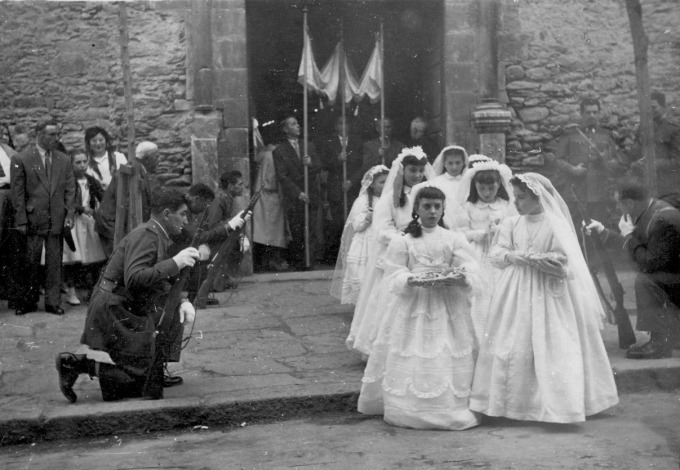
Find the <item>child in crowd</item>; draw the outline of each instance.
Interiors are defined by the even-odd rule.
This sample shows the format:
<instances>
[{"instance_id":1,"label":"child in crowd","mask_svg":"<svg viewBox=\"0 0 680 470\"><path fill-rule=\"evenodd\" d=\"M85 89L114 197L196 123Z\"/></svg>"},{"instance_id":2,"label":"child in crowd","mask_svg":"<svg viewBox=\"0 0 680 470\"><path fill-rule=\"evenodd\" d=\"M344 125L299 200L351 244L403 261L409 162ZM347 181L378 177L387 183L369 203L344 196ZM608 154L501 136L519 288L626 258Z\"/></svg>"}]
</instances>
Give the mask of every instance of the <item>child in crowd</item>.
<instances>
[{"instance_id":1,"label":"child in crowd","mask_svg":"<svg viewBox=\"0 0 680 470\"><path fill-rule=\"evenodd\" d=\"M477 337L481 342L491 297L499 271L488 262L488 251L500 223L507 215L518 215L510 198L511 189L510 182L513 173L508 166L492 160L479 161L471 168L467 170L461 184L461 192L459 197L466 200L462 207L463 221L461 228L476 251L480 264L480 270L484 285L479 294L475 297L472 312L472 319Z\"/></svg>"},{"instance_id":2,"label":"child in crowd","mask_svg":"<svg viewBox=\"0 0 680 470\"><path fill-rule=\"evenodd\" d=\"M508 217L502 223L489 255L491 262L502 270L491 301L485 339L482 343L476 366L469 409L491 416L502 416L514 419L564 423L579 422L616 404L618 400L613 374L600 334L604 313L589 271L582 255L569 211L550 181L542 175L527 172L511 179L518 216Z\"/></svg>"},{"instance_id":3,"label":"child in crowd","mask_svg":"<svg viewBox=\"0 0 680 470\"><path fill-rule=\"evenodd\" d=\"M467 408L473 375L475 341L470 316L470 299L472 288L479 282L475 252L463 234L447 230L441 226L444 212L445 195L439 188L424 185L415 197L412 221L404 232L404 236L396 237L390 242L384 261L385 271L386 313L382 318L364 374L357 410L365 414L383 414L385 421L393 425L419 429L463 430L479 424L478 418ZM432 281L428 274L442 275L453 270L458 274Z\"/></svg>"},{"instance_id":4,"label":"child in crowd","mask_svg":"<svg viewBox=\"0 0 680 470\"><path fill-rule=\"evenodd\" d=\"M76 294L75 286L81 274L85 270L90 277L90 288L97 282L101 265L106 259L100 238L94 228L94 220L93 216L98 203L103 197L103 188L99 181L94 177L86 173L88 169L88 158L84 152L75 152L71 155L76 186L74 227L70 231L76 248L73 252L68 246L64 246L63 255L63 261L68 303L72 305L80 305L80 300Z\"/></svg>"},{"instance_id":5,"label":"child in crowd","mask_svg":"<svg viewBox=\"0 0 680 470\"><path fill-rule=\"evenodd\" d=\"M384 189L374 211L373 220L375 239L371 244L369 250L370 255L364 283L359 294L349 335L346 341L347 346L366 355L370 354L372 343L384 309L381 299L386 290L382 283L383 273L383 256L390 242L403 235L402 231L412 219L413 195L412 188L426 178L430 181L434 176L426 155L420 147L404 148L392 164L385 183Z\"/></svg>"},{"instance_id":6,"label":"child in crowd","mask_svg":"<svg viewBox=\"0 0 680 470\"><path fill-rule=\"evenodd\" d=\"M456 145L452 145L444 148L439 154L432 165L433 170L436 176L432 182L432 185L442 190L446 197L447 203L446 217L444 221L445 225L451 229L457 229L462 222L459 206L463 203L459 199L460 186L464 176L468 162L468 156L466 150L462 147Z\"/></svg>"},{"instance_id":7,"label":"child in crowd","mask_svg":"<svg viewBox=\"0 0 680 470\"><path fill-rule=\"evenodd\" d=\"M374 232L372 223L374 206L382 193L389 169L383 165L377 165L368 170L363 176L359 195L355 201L345 223L335 270L330 290L331 295L339 299L342 304L356 304L357 300L365 275L370 255L370 248L374 239Z\"/></svg>"}]
</instances>

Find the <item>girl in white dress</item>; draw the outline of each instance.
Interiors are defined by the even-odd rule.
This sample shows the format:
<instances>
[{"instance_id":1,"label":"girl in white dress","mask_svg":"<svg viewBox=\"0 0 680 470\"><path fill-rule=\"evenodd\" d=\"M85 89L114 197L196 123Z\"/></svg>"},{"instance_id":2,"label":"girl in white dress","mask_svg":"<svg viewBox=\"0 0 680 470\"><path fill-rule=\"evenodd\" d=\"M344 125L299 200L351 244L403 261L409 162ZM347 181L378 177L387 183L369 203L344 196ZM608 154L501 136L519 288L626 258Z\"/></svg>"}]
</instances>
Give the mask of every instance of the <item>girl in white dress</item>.
<instances>
[{"instance_id":1,"label":"girl in white dress","mask_svg":"<svg viewBox=\"0 0 680 470\"><path fill-rule=\"evenodd\" d=\"M511 196L510 180L512 176L512 172L509 167L494 160L478 162L467 170L461 184L461 193L460 198L466 200L462 206L463 222L460 228L466 235L467 239L473 246L478 256L483 284L481 291L474 299L472 310L472 319L478 340L482 338L490 301L500 271L488 261L488 252L492 241L502 220L508 215L517 215Z\"/></svg>"},{"instance_id":2,"label":"girl in white dress","mask_svg":"<svg viewBox=\"0 0 680 470\"><path fill-rule=\"evenodd\" d=\"M383 317L364 373L357 411L366 414L383 414L385 421L393 425L419 429L463 430L479 424L478 417L468 409L468 403L474 368L475 341L470 316L470 299L473 288L479 283L475 253L463 234L445 229L441 226L445 196L439 188L425 186L417 193L414 204L413 221L405 231L406 235L392 239L385 256L385 291L389 294L383 298L388 312ZM419 283L417 278L424 273L445 273L455 268L459 276L442 279L437 283Z\"/></svg>"},{"instance_id":3,"label":"girl in white dress","mask_svg":"<svg viewBox=\"0 0 680 470\"><path fill-rule=\"evenodd\" d=\"M370 255L364 283L359 294L349 334L346 343L348 348L356 350L365 355L369 355L385 307L381 299L384 290L382 285L383 271L383 256L390 242L395 238L403 236L403 231L412 219L412 188L426 178L430 181L434 176L426 155L420 147L404 148L392 164L381 196L374 209L373 220L375 239L371 244L369 251Z\"/></svg>"},{"instance_id":4,"label":"girl in white dress","mask_svg":"<svg viewBox=\"0 0 680 470\"><path fill-rule=\"evenodd\" d=\"M433 170L436 176L430 184L442 190L446 197L447 203L447 208L444 220L445 225L450 229L457 229L461 222L461 214L459 206L463 202L458 200L461 186L468 162L468 154L464 148L456 145L452 145L444 148L436 158L432 165Z\"/></svg>"},{"instance_id":5,"label":"girl in white dress","mask_svg":"<svg viewBox=\"0 0 680 470\"><path fill-rule=\"evenodd\" d=\"M477 361L469 409L491 416L502 416L514 419L564 423L584 421L586 417L600 412L619 402L613 375L600 333L604 312L588 269L582 255L566 204L547 178L535 173L525 173L512 179L515 204L520 215L506 218L503 222L489 254L490 260L502 270L490 307L485 336Z\"/></svg>"},{"instance_id":6,"label":"girl in white dress","mask_svg":"<svg viewBox=\"0 0 680 470\"><path fill-rule=\"evenodd\" d=\"M75 151L72 157L73 170L76 188L74 224L70 231L76 250L72 251L64 242L63 255L64 275L67 288L67 302L72 305L79 305L80 301L76 293L75 286L79 276L85 275L85 270L89 271L93 283L97 282L101 265L106 259L102 244L98 234L94 228L94 212L103 195L103 190L99 182L94 178L86 173L87 165L87 157L85 153Z\"/></svg>"},{"instance_id":7,"label":"girl in white dress","mask_svg":"<svg viewBox=\"0 0 680 470\"><path fill-rule=\"evenodd\" d=\"M389 171L385 165L376 165L366 172L362 179L360 192L347 218L343 232L335 270L329 293L340 300L342 304L356 304L359 293L364 280L370 254L370 248L375 237L372 223L374 206L380 197Z\"/></svg>"}]
</instances>

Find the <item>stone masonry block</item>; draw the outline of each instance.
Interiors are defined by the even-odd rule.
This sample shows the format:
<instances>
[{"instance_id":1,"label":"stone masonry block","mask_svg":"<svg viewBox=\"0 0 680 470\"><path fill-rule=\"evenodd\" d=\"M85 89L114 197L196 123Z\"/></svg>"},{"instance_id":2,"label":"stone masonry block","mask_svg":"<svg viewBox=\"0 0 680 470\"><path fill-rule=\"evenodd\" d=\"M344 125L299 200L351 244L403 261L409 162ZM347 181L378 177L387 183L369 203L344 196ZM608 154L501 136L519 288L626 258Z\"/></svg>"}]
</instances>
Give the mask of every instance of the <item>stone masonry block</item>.
<instances>
[{"instance_id":1,"label":"stone masonry block","mask_svg":"<svg viewBox=\"0 0 680 470\"><path fill-rule=\"evenodd\" d=\"M476 90L478 89L478 68L476 63L470 63L448 64L445 67L445 84L447 91L454 92L462 92Z\"/></svg>"},{"instance_id":2,"label":"stone masonry block","mask_svg":"<svg viewBox=\"0 0 680 470\"><path fill-rule=\"evenodd\" d=\"M212 8L211 13L211 30L213 37L217 40L225 38L244 38L246 35L246 21L245 8L223 9Z\"/></svg>"},{"instance_id":3,"label":"stone masonry block","mask_svg":"<svg viewBox=\"0 0 680 470\"><path fill-rule=\"evenodd\" d=\"M249 152L248 128L225 128L222 133L222 137L218 142L218 151L220 166L220 171L223 171L223 167L227 160L235 158L248 160Z\"/></svg>"},{"instance_id":4,"label":"stone masonry block","mask_svg":"<svg viewBox=\"0 0 680 470\"><path fill-rule=\"evenodd\" d=\"M445 37L445 61L454 63L461 62L471 62L475 60L476 54L476 45L475 34L470 33L449 32Z\"/></svg>"},{"instance_id":5,"label":"stone masonry block","mask_svg":"<svg viewBox=\"0 0 680 470\"><path fill-rule=\"evenodd\" d=\"M242 101L247 104L248 82L248 72L246 68L230 68L226 69L214 69L214 84L215 88L213 96L215 100L223 100Z\"/></svg>"},{"instance_id":6,"label":"stone masonry block","mask_svg":"<svg viewBox=\"0 0 680 470\"><path fill-rule=\"evenodd\" d=\"M214 65L217 68L235 69L247 67L247 53L245 37L238 38L230 37L231 38L218 40L213 45Z\"/></svg>"},{"instance_id":7,"label":"stone masonry block","mask_svg":"<svg viewBox=\"0 0 680 470\"><path fill-rule=\"evenodd\" d=\"M445 30L449 31L456 30L465 30L474 28L475 24L474 17L474 12L471 7L472 1L445 1L444 10L444 16Z\"/></svg>"}]
</instances>

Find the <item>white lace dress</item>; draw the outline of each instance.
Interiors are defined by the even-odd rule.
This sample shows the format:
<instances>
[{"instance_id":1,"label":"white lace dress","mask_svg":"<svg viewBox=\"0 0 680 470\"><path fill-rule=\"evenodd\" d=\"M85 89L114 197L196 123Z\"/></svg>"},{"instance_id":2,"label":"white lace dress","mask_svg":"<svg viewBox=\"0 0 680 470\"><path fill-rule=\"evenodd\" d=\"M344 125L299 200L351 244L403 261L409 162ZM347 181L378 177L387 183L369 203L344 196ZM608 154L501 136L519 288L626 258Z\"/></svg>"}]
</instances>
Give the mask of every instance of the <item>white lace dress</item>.
<instances>
[{"instance_id":1,"label":"white lace dress","mask_svg":"<svg viewBox=\"0 0 680 470\"><path fill-rule=\"evenodd\" d=\"M446 172L435 177L430 183L426 182L418 185L413 189L418 189L423 185L431 185L441 189L445 196L445 211L443 220L445 225L452 230L457 230L464 226L466 221L465 216L462 210L462 205L463 201L460 194L464 172L457 176L452 176Z\"/></svg>"},{"instance_id":2,"label":"white lace dress","mask_svg":"<svg viewBox=\"0 0 680 470\"><path fill-rule=\"evenodd\" d=\"M506 253L513 251L528 253L566 253L553 232L554 227L543 214L509 217L502 223L496 244L489 250L490 261L502 270L491 301L484 340L480 346L470 401L470 409L491 416L501 416L516 419L563 423L584 421L587 417L619 403L611 367L599 331L600 318L583 308L590 299L584 299L573 277L564 279L546 273L533 266L507 264Z\"/></svg>"},{"instance_id":3,"label":"white lace dress","mask_svg":"<svg viewBox=\"0 0 680 470\"><path fill-rule=\"evenodd\" d=\"M375 238L372 222L372 207L369 209L369 196L365 193L360 195L354 203L353 210L355 214L350 222L352 225L354 233L345 261L345 271L342 283L341 298L341 303L346 304L356 304L362 286L365 278L370 256L370 249Z\"/></svg>"},{"instance_id":4,"label":"white lace dress","mask_svg":"<svg viewBox=\"0 0 680 470\"><path fill-rule=\"evenodd\" d=\"M477 338L481 339L483 335L491 297L500 273L498 269L489 262L488 253L492 241L500 222L510 215L517 215L516 209L512 203L498 197L494 202L490 203L479 201L475 203L467 202L462 206L465 221L461 229L466 235L468 240L474 248L480 263L480 272L483 284L481 290L475 298L472 307L472 320Z\"/></svg>"},{"instance_id":5,"label":"white lace dress","mask_svg":"<svg viewBox=\"0 0 680 470\"><path fill-rule=\"evenodd\" d=\"M385 308L383 299L385 292L383 286L384 264L384 255L391 240L403 237L403 231L412 219L412 210L413 204L412 195L415 193L406 187L407 191L406 204L402 207L394 207L391 198L383 195L376 204L372 223L375 239L369 246L369 261L365 275L365 279L358 297L350 330L346 343L349 349L353 349L363 354L370 355L373 342Z\"/></svg>"},{"instance_id":6,"label":"white lace dress","mask_svg":"<svg viewBox=\"0 0 680 470\"><path fill-rule=\"evenodd\" d=\"M410 235L395 239L389 246L385 259L384 289L389 293L384 299L387 313L383 315L364 374L357 410L365 414L383 414L385 421L393 425L421 429L440 429L461 430L477 425L479 419L467 408L474 367L475 344L470 317L470 300L472 288L478 284L477 264L473 250L462 234L437 227L429 230L424 229L422 237L414 238ZM466 268L471 286L416 287L408 285L407 280L412 274L452 266Z\"/></svg>"}]
</instances>

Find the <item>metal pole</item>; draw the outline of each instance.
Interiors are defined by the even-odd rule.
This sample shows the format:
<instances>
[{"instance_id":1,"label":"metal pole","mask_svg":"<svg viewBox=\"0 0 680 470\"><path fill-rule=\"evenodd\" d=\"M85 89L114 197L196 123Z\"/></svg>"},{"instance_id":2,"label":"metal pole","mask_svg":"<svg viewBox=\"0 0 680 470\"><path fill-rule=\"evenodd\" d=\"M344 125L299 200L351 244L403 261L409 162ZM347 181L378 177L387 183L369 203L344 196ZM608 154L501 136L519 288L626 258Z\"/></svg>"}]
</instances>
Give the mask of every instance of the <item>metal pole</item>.
<instances>
[{"instance_id":1,"label":"metal pole","mask_svg":"<svg viewBox=\"0 0 680 470\"><path fill-rule=\"evenodd\" d=\"M347 191L344 186L344 184L347 180L347 143L346 120L345 91L345 62L344 39L344 33L342 23L341 26L341 45L340 50L341 54L340 67L340 96L341 100L342 122L343 129L342 134L342 153L345 157L342 163L343 180L343 221L346 221L348 214L348 204Z\"/></svg>"},{"instance_id":2,"label":"metal pole","mask_svg":"<svg viewBox=\"0 0 680 470\"><path fill-rule=\"evenodd\" d=\"M384 31L383 22L381 19L380 26L380 34L379 38L380 46L381 72L380 97L381 109L381 145L384 149L386 140L384 123L385 119L385 108L384 65ZM384 153L381 159L381 164L385 165L385 156Z\"/></svg>"},{"instance_id":3,"label":"metal pole","mask_svg":"<svg viewBox=\"0 0 680 470\"><path fill-rule=\"evenodd\" d=\"M308 95L307 72L307 66L311 58L307 57L307 53L311 53L311 43L309 48L305 48L305 55L303 93L303 155L304 181L304 191L308 198L310 197L309 190L309 183L308 166L304 164L304 160L308 154ZM311 265L310 258L309 234L309 203L305 203L305 210L304 215L305 219L304 224L305 261L305 265L308 269ZM308 9L306 5L303 9L303 40L304 42L308 33L307 19Z\"/></svg>"}]
</instances>

